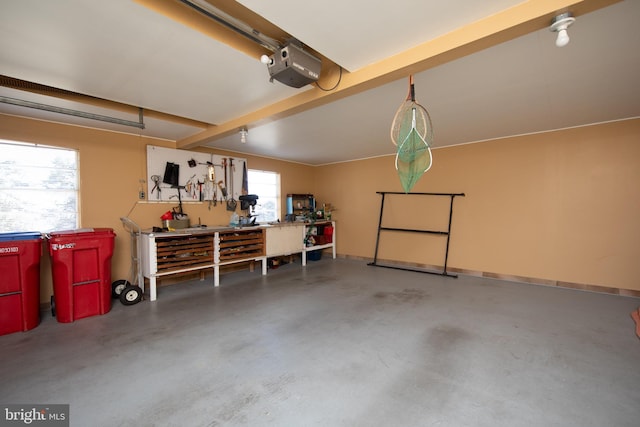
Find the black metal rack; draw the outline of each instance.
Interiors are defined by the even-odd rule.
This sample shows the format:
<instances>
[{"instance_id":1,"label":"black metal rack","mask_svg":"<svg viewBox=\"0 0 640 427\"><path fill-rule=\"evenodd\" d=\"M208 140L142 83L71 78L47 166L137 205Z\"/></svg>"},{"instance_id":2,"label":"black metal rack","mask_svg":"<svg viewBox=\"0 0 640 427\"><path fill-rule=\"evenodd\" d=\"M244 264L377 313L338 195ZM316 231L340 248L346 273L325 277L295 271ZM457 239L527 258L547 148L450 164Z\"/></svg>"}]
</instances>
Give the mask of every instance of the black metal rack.
<instances>
[{"instance_id":1,"label":"black metal rack","mask_svg":"<svg viewBox=\"0 0 640 427\"><path fill-rule=\"evenodd\" d=\"M402 270L413 271L446 276L456 278L458 275L447 273L447 267L453 209L453 204L455 197L464 197L465 193L415 193L393 192L376 192L382 196L375 251L373 262L367 264L368 265ZM421 233L443 235L447 235L444 265L442 271L432 271L414 268L379 264L377 258L381 231L407 232L416 233ZM447 231L413 229L390 227L382 227L382 221L386 194L414 196L441 196L450 197L449 217Z\"/></svg>"}]
</instances>

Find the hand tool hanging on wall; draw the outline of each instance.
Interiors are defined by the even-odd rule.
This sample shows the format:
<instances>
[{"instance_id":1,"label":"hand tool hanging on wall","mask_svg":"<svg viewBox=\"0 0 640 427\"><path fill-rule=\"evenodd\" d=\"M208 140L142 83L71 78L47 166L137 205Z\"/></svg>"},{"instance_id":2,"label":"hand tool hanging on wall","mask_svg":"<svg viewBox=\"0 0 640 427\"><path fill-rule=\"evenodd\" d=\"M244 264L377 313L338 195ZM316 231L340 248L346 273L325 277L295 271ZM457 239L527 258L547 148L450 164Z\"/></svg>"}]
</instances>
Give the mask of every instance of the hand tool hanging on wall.
<instances>
[{"instance_id":1,"label":"hand tool hanging on wall","mask_svg":"<svg viewBox=\"0 0 640 427\"><path fill-rule=\"evenodd\" d=\"M163 179L163 183L169 184L173 187L179 186L179 165L171 162L167 162L165 167L165 171Z\"/></svg>"},{"instance_id":2,"label":"hand tool hanging on wall","mask_svg":"<svg viewBox=\"0 0 640 427\"><path fill-rule=\"evenodd\" d=\"M192 199L197 200L198 198L198 179L197 181L196 176L195 174L190 178L191 190L191 195Z\"/></svg>"},{"instance_id":3,"label":"hand tool hanging on wall","mask_svg":"<svg viewBox=\"0 0 640 427\"><path fill-rule=\"evenodd\" d=\"M246 161L244 161L243 164L243 169L242 188L242 195L247 195L248 193L248 177Z\"/></svg>"},{"instance_id":4,"label":"hand tool hanging on wall","mask_svg":"<svg viewBox=\"0 0 640 427\"><path fill-rule=\"evenodd\" d=\"M163 183L171 184L171 188L177 189L177 195L179 202L179 217L177 218L176 217L175 207L173 210L174 212L174 219L183 219L184 215L182 204L181 194L181 190L186 188L183 186L179 185L179 165L167 161L163 179ZM170 199L176 197L175 195L168 198Z\"/></svg>"},{"instance_id":5,"label":"hand tool hanging on wall","mask_svg":"<svg viewBox=\"0 0 640 427\"><path fill-rule=\"evenodd\" d=\"M227 175L227 159L223 157L222 162L223 170L224 174L223 179L218 182L218 185L221 191L223 198L223 200L227 201L226 177Z\"/></svg>"},{"instance_id":6,"label":"hand tool hanging on wall","mask_svg":"<svg viewBox=\"0 0 640 427\"><path fill-rule=\"evenodd\" d=\"M158 175L153 175L152 174L151 179L154 184L154 186L151 191L152 193L157 190L157 194L156 198L159 199L161 198L161 192L160 183L161 177Z\"/></svg>"},{"instance_id":7,"label":"hand tool hanging on wall","mask_svg":"<svg viewBox=\"0 0 640 427\"><path fill-rule=\"evenodd\" d=\"M218 181L218 187L220 188L222 196L222 200L226 200L227 198L227 191L222 180Z\"/></svg>"},{"instance_id":8,"label":"hand tool hanging on wall","mask_svg":"<svg viewBox=\"0 0 640 427\"><path fill-rule=\"evenodd\" d=\"M196 191L195 187L196 185L193 181L196 176L194 173L189 179L185 185L185 190L187 194L191 196L191 198L196 199L197 197Z\"/></svg>"},{"instance_id":9,"label":"hand tool hanging on wall","mask_svg":"<svg viewBox=\"0 0 640 427\"><path fill-rule=\"evenodd\" d=\"M229 186L230 198L227 199L227 210L230 211L234 211L236 210L237 202L234 198L234 190L233 179L234 171L233 158L229 158L230 176Z\"/></svg>"},{"instance_id":10,"label":"hand tool hanging on wall","mask_svg":"<svg viewBox=\"0 0 640 427\"><path fill-rule=\"evenodd\" d=\"M196 160L192 158L193 159L188 160L187 163L190 168L193 168L197 166L198 165L205 165L209 166L213 165L213 163L209 161L205 162L206 163L196 161Z\"/></svg>"},{"instance_id":11,"label":"hand tool hanging on wall","mask_svg":"<svg viewBox=\"0 0 640 427\"><path fill-rule=\"evenodd\" d=\"M211 210L211 206L216 204L217 202L215 169L213 163L209 162L207 164L207 173L205 177L205 187L207 195L208 201L208 209Z\"/></svg>"},{"instance_id":12,"label":"hand tool hanging on wall","mask_svg":"<svg viewBox=\"0 0 640 427\"><path fill-rule=\"evenodd\" d=\"M211 164L210 166L213 174L212 176L213 188L213 205L217 207L218 198L216 180L215 169L215 165Z\"/></svg>"}]
</instances>

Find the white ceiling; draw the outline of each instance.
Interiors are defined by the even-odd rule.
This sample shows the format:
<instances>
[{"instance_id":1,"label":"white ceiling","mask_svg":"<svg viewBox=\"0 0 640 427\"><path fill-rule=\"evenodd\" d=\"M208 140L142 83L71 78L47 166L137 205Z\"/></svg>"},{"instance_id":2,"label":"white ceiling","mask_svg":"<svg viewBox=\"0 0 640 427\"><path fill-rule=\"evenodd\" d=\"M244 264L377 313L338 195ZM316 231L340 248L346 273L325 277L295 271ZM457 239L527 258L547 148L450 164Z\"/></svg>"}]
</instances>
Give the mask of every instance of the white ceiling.
<instances>
[{"instance_id":1,"label":"white ceiling","mask_svg":"<svg viewBox=\"0 0 640 427\"><path fill-rule=\"evenodd\" d=\"M213 124L222 124L314 87L295 89L270 81L266 67L256 59L129 0L92 1L82 0L5 0L0 3L0 74ZM565 48L554 47L554 35L545 28L415 75L416 97L430 112L434 125L436 147L640 116L640 31L636 25L640 18L640 0L627 0L579 17L569 31L572 42ZM331 0L302 4L296 0L239 1L351 73L521 2L513 0L478 1L474 0L399 0L373 3L368 0ZM206 143L210 146L316 165L394 153L388 134L394 112L406 96L407 80L403 79L281 119L249 125L248 143L241 144L236 134ZM198 134L201 128L145 117L146 128L142 130L0 103L0 112L177 140ZM137 121L138 116L1 87L0 95Z\"/></svg>"},{"instance_id":2,"label":"white ceiling","mask_svg":"<svg viewBox=\"0 0 640 427\"><path fill-rule=\"evenodd\" d=\"M400 53L441 35L522 2L522 0L499 0L480 2L475 0L435 1L380 1L373 3L369 1L360 1L328 0L308 3L302 8L296 0L238 0L241 3L294 36L349 71L355 71L363 67Z\"/></svg>"}]
</instances>

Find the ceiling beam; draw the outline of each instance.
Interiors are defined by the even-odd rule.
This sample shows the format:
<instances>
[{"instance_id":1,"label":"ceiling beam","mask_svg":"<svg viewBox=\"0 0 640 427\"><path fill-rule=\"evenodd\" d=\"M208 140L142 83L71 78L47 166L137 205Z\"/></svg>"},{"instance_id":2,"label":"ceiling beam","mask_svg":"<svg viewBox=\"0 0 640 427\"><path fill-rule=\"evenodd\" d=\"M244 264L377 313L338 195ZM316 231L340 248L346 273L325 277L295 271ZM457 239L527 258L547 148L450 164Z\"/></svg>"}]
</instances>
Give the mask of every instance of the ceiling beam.
<instances>
[{"instance_id":1,"label":"ceiling beam","mask_svg":"<svg viewBox=\"0 0 640 427\"><path fill-rule=\"evenodd\" d=\"M262 55L271 55L273 52L216 21L187 6L179 0L133 0L137 3L220 42L259 61ZM256 31L277 41L283 46L294 37L261 16L234 0L205 0L217 9L231 16L249 26ZM322 66L319 84L328 87L333 87L335 81L333 71L338 69L337 65L320 53L312 49L308 46L304 46L305 50L321 60Z\"/></svg>"},{"instance_id":2,"label":"ceiling beam","mask_svg":"<svg viewBox=\"0 0 640 427\"><path fill-rule=\"evenodd\" d=\"M139 115L140 107L130 105L67 90L19 79L4 75L0 75L0 87L4 87L65 100L126 113L135 115ZM191 126L204 129L210 128L215 125L149 109L143 109L145 117L171 122L187 126Z\"/></svg>"},{"instance_id":3,"label":"ceiling beam","mask_svg":"<svg viewBox=\"0 0 640 427\"><path fill-rule=\"evenodd\" d=\"M237 132L242 127L258 125L286 117L356 94L463 57L501 43L547 27L554 16L559 12L570 11L577 16L614 4L622 0L529 0L508 9L465 26L416 47L353 72L344 74L341 83L335 90L328 92L315 88L303 92L250 113L206 129L199 133L176 142L177 148L188 149L204 145ZM337 76L337 67L332 74Z\"/></svg>"},{"instance_id":4,"label":"ceiling beam","mask_svg":"<svg viewBox=\"0 0 640 427\"><path fill-rule=\"evenodd\" d=\"M173 1L163 0L134 0L135 2L186 26L202 33L221 42L258 60L264 54L271 54L272 52L218 22L211 19L177 0ZM220 10L249 25L256 30L270 37L283 42L290 36L279 28L235 1L223 0L212 1L207 1Z\"/></svg>"}]
</instances>

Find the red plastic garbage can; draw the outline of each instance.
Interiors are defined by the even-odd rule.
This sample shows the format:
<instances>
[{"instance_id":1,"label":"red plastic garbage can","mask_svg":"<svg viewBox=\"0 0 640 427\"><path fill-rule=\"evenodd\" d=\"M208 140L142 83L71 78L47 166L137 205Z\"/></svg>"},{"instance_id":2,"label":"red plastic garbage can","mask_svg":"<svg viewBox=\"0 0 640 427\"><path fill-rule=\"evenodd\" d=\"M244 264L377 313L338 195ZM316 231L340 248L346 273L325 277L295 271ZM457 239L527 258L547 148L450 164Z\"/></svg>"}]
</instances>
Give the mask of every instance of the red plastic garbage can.
<instances>
[{"instance_id":1,"label":"red plastic garbage can","mask_svg":"<svg viewBox=\"0 0 640 427\"><path fill-rule=\"evenodd\" d=\"M40 323L40 263L42 251L42 235L38 232L26 232L22 233L0 233L0 335L29 330L35 328Z\"/></svg>"},{"instance_id":2,"label":"red plastic garbage can","mask_svg":"<svg viewBox=\"0 0 640 427\"><path fill-rule=\"evenodd\" d=\"M48 235L49 252L51 256L53 287L54 294L52 302L55 306L55 312L58 321L64 323L96 315L103 315L111 310L111 259L113 252L115 234L112 229L104 228L94 228L55 232Z\"/></svg>"}]
</instances>

